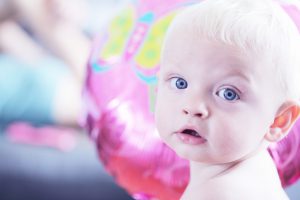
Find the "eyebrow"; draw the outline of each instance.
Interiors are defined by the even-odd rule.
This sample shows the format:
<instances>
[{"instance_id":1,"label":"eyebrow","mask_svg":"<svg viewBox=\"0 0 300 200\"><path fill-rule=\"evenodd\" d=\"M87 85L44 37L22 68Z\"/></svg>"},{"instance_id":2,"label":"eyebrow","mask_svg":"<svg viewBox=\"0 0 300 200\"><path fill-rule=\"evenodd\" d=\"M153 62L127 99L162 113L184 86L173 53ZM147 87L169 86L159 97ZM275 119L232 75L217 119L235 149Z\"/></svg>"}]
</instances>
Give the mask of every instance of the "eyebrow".
<instances>
[{"instance_id":1,"label":"eyebrow","mask_svg":"<svg viewBox=\"0 0 300 200\"><path fill-rule=\"evenodd\" d=\"M250 83L252 82L252 76L248 75L251 74L249 70L249 72L244 72L244 70L240 69L243 67L236 65L228 65L230 66L226 66L229 68L228 71L221 75L224 77L229 77L227 76L233 77L237 77L241 78L247 82ZM170 68L164 71L168 74L175 72L173 71L179 71L183 70L181 64L180 66L179 62L174 62L174 60L171 61L173 61L171 69ZM223 67L225 67L224 65Z\"/></svg>"},{"instance_id":2,"label":"eyebrow","mask_svg":"<svg viewBox=\"0 0 300 200\"><path fill-rule=\"evenodd\" d=\"M227 73L224 73L224 76L229 77L227 76L234 77L238 77L244 79L246 82L251 83L252 81L252 77L250 75L246 75L251 73L246 73L243 71L239 69L237 68L239 67L237 67L233 69L229 69L231 70Z\"/></svg>"}]
</instances>

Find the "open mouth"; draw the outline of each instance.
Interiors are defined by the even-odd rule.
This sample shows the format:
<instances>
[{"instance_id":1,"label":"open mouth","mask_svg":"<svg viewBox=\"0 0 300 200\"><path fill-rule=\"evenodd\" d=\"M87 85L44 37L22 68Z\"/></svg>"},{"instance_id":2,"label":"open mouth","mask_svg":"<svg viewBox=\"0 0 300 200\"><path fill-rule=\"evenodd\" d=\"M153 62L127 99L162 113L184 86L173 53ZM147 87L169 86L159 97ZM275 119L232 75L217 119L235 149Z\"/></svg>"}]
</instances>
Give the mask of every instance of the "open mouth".
<instances>
[{"instance_id":1,"label":"open mouth","mask_svg":"<svg viewBox=\"0 0 300 200\"><path fill-rule=\"evenodd\" d=\"M184 144L191 145L199 145L205 143L207 140L201 136L202 135L195 130L197 129L190 128L186 128L176 133L179 133L177 134L176 134L180 141L184 143Z\"/></svg>"},{"instance_id":2,"label":"open mouth","mask_svg":"<svg viewBox=\"0 0 300 200\"><path fill-rule=\"evenodd\" d=\"M186 129L181 132L184 134L185 134L197 137L201 137L198 132L192 129Z\"/></svg>"}]
</instances>

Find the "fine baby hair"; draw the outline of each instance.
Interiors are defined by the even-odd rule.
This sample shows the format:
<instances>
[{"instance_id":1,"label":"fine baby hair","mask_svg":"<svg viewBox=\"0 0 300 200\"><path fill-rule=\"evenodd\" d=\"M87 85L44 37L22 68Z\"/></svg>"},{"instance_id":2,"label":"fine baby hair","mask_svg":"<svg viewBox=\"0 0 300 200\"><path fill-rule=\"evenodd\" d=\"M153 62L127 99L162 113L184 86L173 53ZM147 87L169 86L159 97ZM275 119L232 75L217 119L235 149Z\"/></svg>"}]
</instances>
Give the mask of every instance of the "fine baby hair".
<instances>
[{"instance_id":1,"label":"fine baby hair","mask_svg":"<svg viewBox=\"0 0 300 200\"><path fill-rule=\"evenodd\" d=\"M283 91L286 93L286 98L290 98L298 101L300 97L300 36L296 26L288 14L283 10L278 1L268 0L214 0L205 0L196 5L192 6L180 14L174 21L178 21L182 20L182 16L189 14L193 15L194 30L197 31L199 38L205 38L209 40L221 42L228 45L232 45L237 47L246 54L252 55L256 59L268 59L269 63L274 66L272 73L277 76L281 83Z\"/></svg>"}]
</instances>

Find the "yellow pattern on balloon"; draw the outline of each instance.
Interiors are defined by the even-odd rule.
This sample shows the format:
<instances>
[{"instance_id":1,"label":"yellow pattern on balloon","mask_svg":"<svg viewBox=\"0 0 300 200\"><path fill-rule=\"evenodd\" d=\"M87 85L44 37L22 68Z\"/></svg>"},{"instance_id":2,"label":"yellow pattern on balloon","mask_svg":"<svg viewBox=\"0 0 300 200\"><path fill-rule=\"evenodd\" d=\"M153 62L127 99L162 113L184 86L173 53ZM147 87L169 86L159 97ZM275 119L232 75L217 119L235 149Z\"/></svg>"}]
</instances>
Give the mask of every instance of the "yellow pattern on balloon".
<instances>
[{"instance_id":1,"label":"yellow pattern on balloon","mask_svg":"<svg viewBox=\"0 0 300 200\"><path fill-rule=\"evenodd\" d=\"M127 39L131 32L134 25L135 15L134 9L132 7L125 10L119 15L113 19L111 24L110 24L107 43L105 44L100 56L101 58L105 60L109 60L116 57L121 56L126 46Z\"/></svg>"},{"instance_id":2,"label":"yellow pattern on balloon","mask_svg":"<svg viewBox=\"0 0 300 200\"><path fill-rule=\"evenodd\" d=\"M141 49L138 53L135 58L135 62L142 68L147 69L151 69L157 67L159 63L160 59L160 50L166 30L169 24L174 17L175 16L175 12L170 14L166 16L157 21L152 27Z\"/></svg>"}]
</instances>

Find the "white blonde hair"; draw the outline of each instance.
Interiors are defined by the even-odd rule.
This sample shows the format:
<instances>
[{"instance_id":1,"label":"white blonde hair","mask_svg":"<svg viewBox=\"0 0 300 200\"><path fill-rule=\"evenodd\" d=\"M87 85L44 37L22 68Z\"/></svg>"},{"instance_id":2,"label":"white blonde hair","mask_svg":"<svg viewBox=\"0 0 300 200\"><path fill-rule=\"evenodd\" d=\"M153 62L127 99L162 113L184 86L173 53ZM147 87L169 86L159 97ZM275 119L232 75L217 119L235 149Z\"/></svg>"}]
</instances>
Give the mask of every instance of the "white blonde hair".
<instances>
[{"instance_id":1,"label":"white blonde hair","mask_svg":"<svg viewBox=\"0 0 300 200\"><path fill-rule=\"evenodd\" d=\"M215 40L227 44L236 46L246 53L251 53L251 55L255 55L254 59L267 59L275 68L271 73L278 77L287 98L299 101L300 97L300 34L296 26L293 21L283 9L278 1L270 0L204 0L197 4L190 6L177 16L174 21L184 19L180 17L188 14L189 19L193 20L193 24L195 29L200 36L210 40Z\"/></svg>"}]
</instances>

